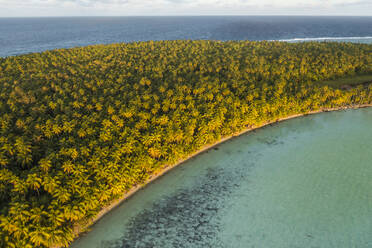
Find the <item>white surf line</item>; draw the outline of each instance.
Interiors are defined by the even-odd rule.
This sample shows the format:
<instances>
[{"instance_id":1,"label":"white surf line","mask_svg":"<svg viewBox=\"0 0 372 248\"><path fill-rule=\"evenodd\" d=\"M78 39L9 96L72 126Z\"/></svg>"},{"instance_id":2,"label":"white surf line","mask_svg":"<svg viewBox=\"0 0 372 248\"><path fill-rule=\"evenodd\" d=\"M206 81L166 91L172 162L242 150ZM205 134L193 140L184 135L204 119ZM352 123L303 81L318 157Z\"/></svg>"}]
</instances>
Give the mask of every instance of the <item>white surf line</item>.
<instances>
[{"instance_id":1,"label":"white surf line","mask_svg":"<svg viewBox=\"0 0 372 248\"><path fill-rule=\"evenodd\" d=\"M286 39L268 40L271 41L281 41L285 42L292 41L310 41L327 40L365 40L372 39L372 36L365 36L363 37L326 37L308 38L298 38Z\"/></svg>"}]
</instances>

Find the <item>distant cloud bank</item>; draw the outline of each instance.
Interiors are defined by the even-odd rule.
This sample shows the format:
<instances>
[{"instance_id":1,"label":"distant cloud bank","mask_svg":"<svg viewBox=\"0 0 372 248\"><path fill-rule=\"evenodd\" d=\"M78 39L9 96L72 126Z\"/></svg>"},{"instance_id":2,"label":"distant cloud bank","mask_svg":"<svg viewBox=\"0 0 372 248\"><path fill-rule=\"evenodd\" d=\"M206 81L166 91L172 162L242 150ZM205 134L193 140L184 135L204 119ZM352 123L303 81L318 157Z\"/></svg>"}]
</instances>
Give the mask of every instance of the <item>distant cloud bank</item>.
<instances>
[{"instance_id":1,"label":"distant cloud bank","mask_svg":"<svg viewBox=\"0 0 372 248\"><path fill-rule=\"evenodd\" d=\"M17 16L85 16L92 15L97 16L118 15L122 16L143 15L354 15L358 16L363 15L372 16L372 0L284 0L183 0L0 0L0 17Z\"/></svg>"}]
</instances>

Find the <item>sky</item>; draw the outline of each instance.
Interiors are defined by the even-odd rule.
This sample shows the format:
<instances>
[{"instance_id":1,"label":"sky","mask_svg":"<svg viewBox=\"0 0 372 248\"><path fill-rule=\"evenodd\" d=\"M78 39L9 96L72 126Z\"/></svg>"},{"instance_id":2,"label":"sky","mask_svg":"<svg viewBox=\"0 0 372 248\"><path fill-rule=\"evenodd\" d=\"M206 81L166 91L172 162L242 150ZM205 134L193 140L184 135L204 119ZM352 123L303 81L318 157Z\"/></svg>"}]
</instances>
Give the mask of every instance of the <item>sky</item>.
<instances>
[{"instance_id":1,"label":"sky","mask_svg":"<svg viewBox=\"0 0 372 248\"><path fill-rule=\"evenodd\" d=\"M0 0L0 17L20 17L51 16L153 16L164 15L168 16L177 15L333 15L372 16L372 0Z\"/></svg>"}]
</instances>

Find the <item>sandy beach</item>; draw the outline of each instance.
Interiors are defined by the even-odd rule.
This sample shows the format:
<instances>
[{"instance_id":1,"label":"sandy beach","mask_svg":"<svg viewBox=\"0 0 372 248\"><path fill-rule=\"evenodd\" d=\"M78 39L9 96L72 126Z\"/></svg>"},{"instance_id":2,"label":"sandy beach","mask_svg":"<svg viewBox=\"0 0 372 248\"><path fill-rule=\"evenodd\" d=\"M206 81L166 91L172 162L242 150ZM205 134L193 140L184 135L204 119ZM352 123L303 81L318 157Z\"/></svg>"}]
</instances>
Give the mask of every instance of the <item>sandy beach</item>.
<instances>
[{"instance_id":1,"label":"sandy beach","mask_svg":"<svg viewBox=\"0 0 372 248\"><path fill-rule=\"evenodd\" d=\"M192 154L186 158L179 161L173 165L169 165L160 170L157 174L151 175L147 181L142 184L135 186L120 197L101 209L101 210L95 217L90 219L84 222L88 224L76 223L74 227L74 231L76 235L80 235L87 231L87 229L99 220L106 214L110 211L118 206L133 195L138 191L142 189L158 178L164 175L169 171L174 168L188 160L218 145L234 137L242 135L246 133L269 125L281 122L287 120L299 117L325 112L338 111L350 109L355 109L368 107L372 107L372 104L366 104L362 105L357 105L335 108L322 109L317 111L312 111L307 113L301 114L297 114L291 115L287 117L278 119L274 121L268 122L256 127L244 129L244 130L240 132L230 136L225 137L217 142L213 144L208 145L203 148Z\"/></svg>"}]
</instances>

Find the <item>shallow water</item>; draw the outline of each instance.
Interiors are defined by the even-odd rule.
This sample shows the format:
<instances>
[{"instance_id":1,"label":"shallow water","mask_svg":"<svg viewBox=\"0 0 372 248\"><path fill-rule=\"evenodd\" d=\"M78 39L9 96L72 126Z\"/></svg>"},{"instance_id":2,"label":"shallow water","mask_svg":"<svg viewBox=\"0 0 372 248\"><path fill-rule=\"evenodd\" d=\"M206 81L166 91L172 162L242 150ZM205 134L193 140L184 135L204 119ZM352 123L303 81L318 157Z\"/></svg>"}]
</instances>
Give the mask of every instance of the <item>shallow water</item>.
<instances>
[{"instance_id":1,"label":"shallow water","mask_svg":"<svg viewBox=\"0 0 372 248\"><path fill-rule=\"evenodd\" d=\"M370 129L372 122L372 108L325 113L294 119L260 129L230 140L194 158L174 169L139 192L109 213L92 227L91 231L75 242L71 247L77 248L165 247L204 247L274 247L278 248L305 247L372 247L372 133Z\"/></svg>"}]
</instances>

